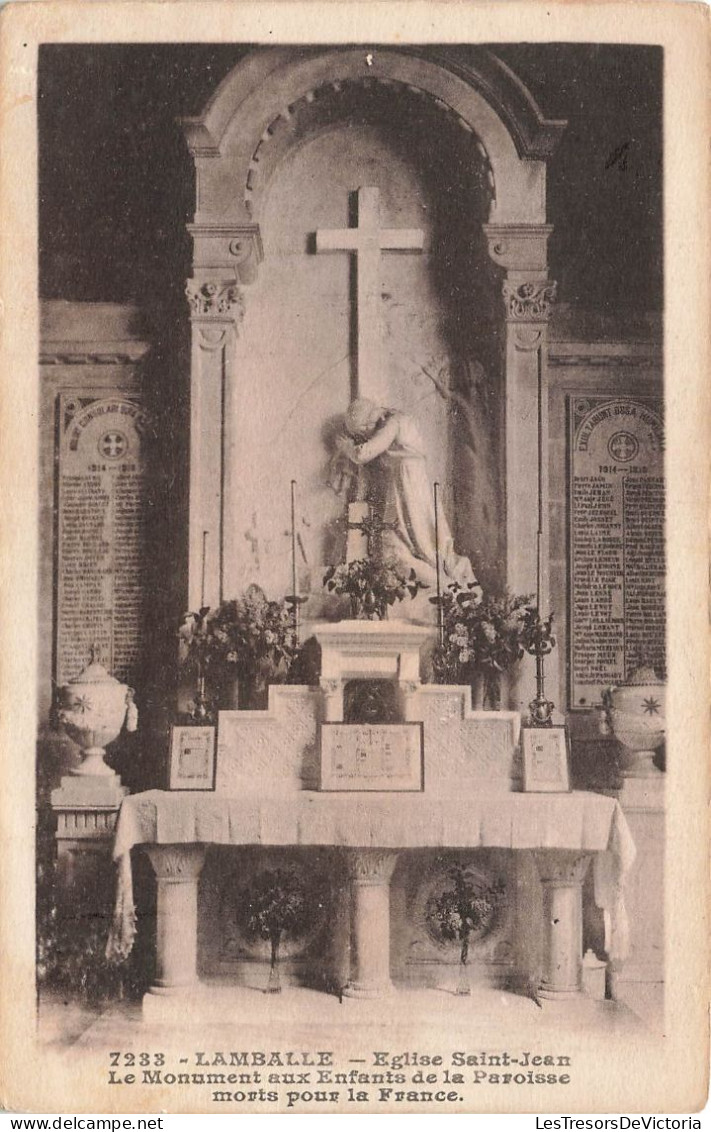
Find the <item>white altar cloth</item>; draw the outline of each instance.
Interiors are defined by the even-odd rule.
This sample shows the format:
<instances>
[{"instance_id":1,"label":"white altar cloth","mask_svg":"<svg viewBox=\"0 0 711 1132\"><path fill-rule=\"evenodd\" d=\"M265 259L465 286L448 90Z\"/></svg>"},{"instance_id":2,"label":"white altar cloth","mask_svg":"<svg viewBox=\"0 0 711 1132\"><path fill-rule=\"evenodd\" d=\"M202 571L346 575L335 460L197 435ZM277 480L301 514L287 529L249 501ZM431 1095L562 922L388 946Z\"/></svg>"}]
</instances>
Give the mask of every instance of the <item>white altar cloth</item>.
<instances>
[{"instance_id":1,"label":"white altar cloth","mask_svg":"<svg viewBox=\"0 0 711 1132\"><path fill-rule=\"evenodd\" d=\"M607 954L611 960L625 960L628 949L628 927L623 898L624 879L635 858L634 842L617 799L595 793L458 795L432 798L423 793L337 795L306 791L283 797L249 795L235 798L203 792L169 792L154 790L124 798L115 833L114 856L118 866L116 910L107 954L118 958L129 954L135 933L130 850L136 845L203 844L229 845L371 847L397 849L494 847L515 850L560 849L594 853L595 903L604 911Z\"/></svg>"}]
</instances>

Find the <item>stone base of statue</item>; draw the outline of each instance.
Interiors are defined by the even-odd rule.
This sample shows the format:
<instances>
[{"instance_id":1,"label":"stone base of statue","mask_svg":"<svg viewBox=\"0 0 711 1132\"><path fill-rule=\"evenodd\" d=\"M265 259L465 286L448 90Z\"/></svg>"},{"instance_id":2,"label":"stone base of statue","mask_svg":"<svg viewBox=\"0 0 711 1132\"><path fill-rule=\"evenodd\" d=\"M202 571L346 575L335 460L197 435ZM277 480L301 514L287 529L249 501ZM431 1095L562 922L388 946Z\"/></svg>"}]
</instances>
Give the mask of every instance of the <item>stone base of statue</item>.
<instances>
[{"instance_id":1,"label":"stone base of statue","mask_svg":"<svg viewBox=\"0 0 711 1132\"><path fill-rule=\"evenodd\" d=\"M57 821L56 833L57 863L60 884L70 901L78 883L86 891L110 891L113 874L111 859L112 840L119 811L124 798L129 792L116 773L111 772L107 775L97 776L66 775L62 777L60 786L51 792L51 805Z\"/></svg>"},{"instance_id":2,"label":"stone base of statue","mask_svg":"<svg viewBox=\"0 0 711 1132\"><path fill-rule=\"evenodd\" d=\"M119 775L107 768L107 773L100 776L66 775L62 777L60 786L52 791L51 798L52 809L56 812L74 809L81 811L82 809L93 810L97 808L113 808L118 809L124 796L129 792L127 787L123 786Z\"/></svg>"}]
</instances>

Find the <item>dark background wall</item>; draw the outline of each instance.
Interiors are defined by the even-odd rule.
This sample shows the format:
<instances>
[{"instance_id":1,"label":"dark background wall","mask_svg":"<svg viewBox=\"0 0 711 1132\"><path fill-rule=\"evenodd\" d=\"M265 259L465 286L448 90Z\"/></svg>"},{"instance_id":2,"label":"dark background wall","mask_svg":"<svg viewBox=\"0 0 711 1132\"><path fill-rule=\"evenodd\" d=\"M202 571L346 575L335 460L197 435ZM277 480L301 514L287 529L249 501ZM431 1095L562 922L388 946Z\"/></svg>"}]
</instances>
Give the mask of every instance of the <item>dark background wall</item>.
<instances>
[{"instance_id":1,"label":"dark background wall","mask_svg":"<svg viewBox=\"0 0 711 1132\"><path fill-rule=\"evenodd\" d=\"M174 679L175 643L172 629L185 606L186 548L189 339L184 283L190 272L191 243L185 228L194 211L194 171L177 118L199 113L222 79L250 48L242 45L52 45L41 48L39 72L39 177L40 297L48 300L135 302L145 316L145 335L152 344L145 375L145 405L159 424L151 479L145 650L153 668L141 678L142 729L152 726L160 732ZM548 217L556 228L550 244L551 277L559 282L557 316L565 303L590 314L589 325L610 314L624 335L643 312L662 309L662 50L653 48L583 45L507 45L492 47L530 89L547 117L568 119L569 126L548 168Z\"/></svg>"},{"instance_id":2,"label":"dark background wall","mask_svg":"<svg viewBox=\"0 0 711 1132\"><path fill-rule=\"evenodd\" d=\"M178 300L189 270L189 242L184 229L195 205L192 165L176 118L200 112L217 85L249 48L240 45L49 45L41 49L39 75L40 297L85 300L137 301L148 313ZM559 281L559 301L602 313L661 309L662 301L662 50L657 48L599 45L495 45L494 49L532 91L546 116L568 119L569 127L549 167L549 216L556 229L551 242L551 276Z\"/></svg>"}]
</instances>

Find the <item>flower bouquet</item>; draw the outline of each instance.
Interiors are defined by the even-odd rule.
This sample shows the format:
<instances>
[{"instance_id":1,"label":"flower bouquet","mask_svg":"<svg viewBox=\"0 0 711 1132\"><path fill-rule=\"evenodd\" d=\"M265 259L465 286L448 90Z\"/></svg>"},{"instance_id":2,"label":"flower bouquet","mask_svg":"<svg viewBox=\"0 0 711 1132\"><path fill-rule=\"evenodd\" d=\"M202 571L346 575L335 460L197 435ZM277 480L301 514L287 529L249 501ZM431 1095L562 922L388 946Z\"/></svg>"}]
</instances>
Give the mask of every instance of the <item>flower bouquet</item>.
<instances>
[{"instance_id":1,"label":"flower bouquet","mask_svg":"<svg viewBox=\"0 0 711 1132\"><path fill-rule=\"evenodd\" d=\"M242 597L226 601L215 610L203 606L198 612L186 614L179 632L182 670L185 675L196 678L198 690L196 705L197 717L206 718L229 684L239 681L241 707L262 705L268 682L284 682L297 651L292 613L286 601L270 601L259 586L251 585Z\"/></svg>"},{"instance_id":2,"label":"flower bouquet","mask_svg":"<svg viewBox=\"0 0 711 1132\"><path fill-rule=\"evenodd\" d=\"M428 921L434 925L438 934L443 941L460 943L460 972L457 993L461 995L471 994L467 970L467 965L471 938L484 935L491 930L496 920L505 892L504 884L500 880L491 885L484 884L477 874L458 864L449 871L449 879L451 883L428 901L426 913Z\"/></svg>"},{"instance_id":3,"label":"flower bouquet","mask_svg":"<svg viewBox=\"0 0 711 1132\"><path fill-rule=\"evenodd\" d=\"M524 651L522 632L526 606L531 600L531 595L513 595L508 592L495 595L483 595L478 583L470 583L466 588L452 582L440 599L442 614L443 642L433 657L435 680L444 683L473 683L478 676L483 677L485 705L496 710L500 703L500 676L522 658Z\"/></svg>"},{"instance_id":4,"label":"flower bouquet","mask_svg":"<svg viewBox=\"0 0 711 1132\"><path fill-rule=\"evenodd\" d=\"M408 597L412 599L427 586L418 579L414 568L406 575L397 562L367 558L329 567L323 579L325 587L329 592L349 596L351 603L351 616L355 619L381 620L386 618L388 607Z\"/></svg>"}]
</instances>

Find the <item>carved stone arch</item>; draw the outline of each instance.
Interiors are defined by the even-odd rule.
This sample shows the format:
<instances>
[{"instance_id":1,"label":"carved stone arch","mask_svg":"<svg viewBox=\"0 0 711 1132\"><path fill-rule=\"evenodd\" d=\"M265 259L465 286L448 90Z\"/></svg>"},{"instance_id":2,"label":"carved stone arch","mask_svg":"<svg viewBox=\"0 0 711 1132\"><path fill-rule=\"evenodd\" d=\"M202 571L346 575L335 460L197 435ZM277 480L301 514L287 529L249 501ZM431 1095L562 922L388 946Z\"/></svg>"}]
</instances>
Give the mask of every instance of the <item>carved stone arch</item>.
<instances>
[{"instance_id":1,"label":"carved stone arch","mask_svg":"<svg viewBox=\"0 0 711 1132\"><path fill-rule=\"evenodd\" d=\"M496 562L505 561L505 584L518 593L534 592L538 580L542 607L547 608L547 462L534 454L547 452L547 320L556 289L548 278L546 192L546 166L566 123L545 118L530 92L493 53L482 47L299 47L256 48L227 75L199 117L182 120L196 169L196 211L189 229L194 240L193 275L188 287L192 320L189 592L192 609L223 599L223 564L230 559L230 527L225 502L233 444L226 436L226 423L236 415L238 337L250 334L249 307L258 308L259 294L242 292L239 285L254 282L262 255L260 227L269 199L270 172L280 167L280 156L299 144L301 126L311 128L318 119L319 106L336 101L340 87L373 85L424 98L449 123L469 134L481 160L466 165L466 179L484 168L491 192L469 196L469 179L458 203L459 215L471 232L481 224L491 260L502 271L479 275L496 291L499 314L494 309L484 330L496 359L497 422L506 422L496 440L501 446L500 506L490 512L503 532ZM509 707L526 708L533 678L522 671L520 685L511 691ZM476 304L474 287L462 289L461 324L474 325L466 306ZM558 698L555 677L548 692ZM240 317L247 307L244 331Z\"/></svg>"},{"instance_id":2,"label":"carved stone arch","mask_svg":"<svg viewBox=\"0 0 711 1132\"><path fill-rule=\"evenodd\" d=\"M545 223L545 163L566 123L545 119L530 93L504 64L484 48L476 51L474 65L455 50L444 49L436 54L428 50L359 47L329 49L267 48L247 57L223 80L201 116L183 120L187 140L199 171L196 224L221 218L224 222L254 224L259 215L248 211L249 191L243 192L258 161L260 147L267 144L278 120L288 120L294 105L339 81L369 80L400 83L435 100L444 110L456 116L481 142L492 168L497 189L489 220L496 224L536 224Z\"/></svg>"},{"instance_id":3,"label":"carved stone arch","mask_svg":"<svg viewBox=\"0 0 711 1132\"><path fill-rule=\"evenodd\" d=\"M334 128L354 117L362 120L387 119L396 135L398 122L412 124L421 144L430 150L433 137L441 140L445 132L451 138L458 133L457 148L468 165L473 204L483 219L489 215L496 191L494 174L485 148L473 129L441 99L433 97L421 88L385 77L368 76L333 80L309 90L275 118L261 135L250 161L243 187L245 210L250 219L264 223L266 197L272 177L278 175L279 167L292 150L322 130Z\"/></svg>"}]
</instances>

